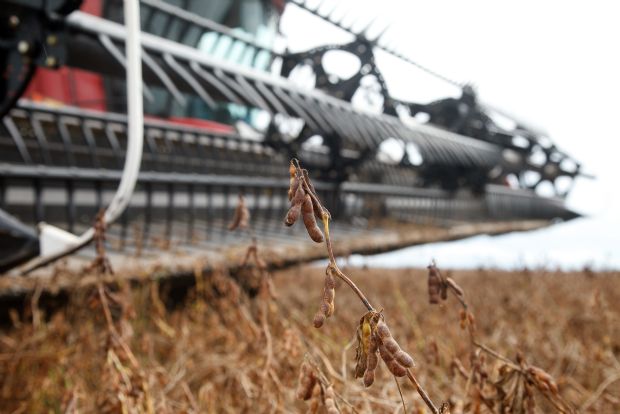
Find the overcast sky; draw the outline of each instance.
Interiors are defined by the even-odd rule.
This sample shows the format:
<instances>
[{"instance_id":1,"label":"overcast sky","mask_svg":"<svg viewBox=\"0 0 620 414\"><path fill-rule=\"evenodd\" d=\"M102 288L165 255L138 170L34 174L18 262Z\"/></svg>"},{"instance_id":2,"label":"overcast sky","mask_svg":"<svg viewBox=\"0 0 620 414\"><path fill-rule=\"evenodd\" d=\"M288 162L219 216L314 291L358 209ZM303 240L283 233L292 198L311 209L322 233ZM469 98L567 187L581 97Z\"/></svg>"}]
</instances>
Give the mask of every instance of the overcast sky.
<instances>
[{"instance_id":1,"label":"overcast sky","mask_svg":"<svg viewBox=\"0 0 620 414\"><path fill-rule=\"evenodd\" d=\"M582 162L584 171L596 175L596 180L578 179L567 205L589 217L540 231L489 238L479 237L464 241L416 247L356 261L379 265L425 265L433 256L445 267L477 267L483 265L506 267L542 265L578 268L585 265L620 268L620 159L620 103L620 1L542 1L525 0L509 2L487 1L423 1L388 0L376 1L342 0L338 9L348 23L356 16L361 27L376 15L381 22L394 22L386 38L418 62L458 81L475 83L482 100L505 109L546 129L556 144ZM410 66L380 54L377 58L393 95L422 102L455 93L454 88L430 77ZM283 17L282 29L294 51L324 44L348 41L348 36L290 5ZM381 30L378 22L372 29Z\"/></svg>"}]
</instances>

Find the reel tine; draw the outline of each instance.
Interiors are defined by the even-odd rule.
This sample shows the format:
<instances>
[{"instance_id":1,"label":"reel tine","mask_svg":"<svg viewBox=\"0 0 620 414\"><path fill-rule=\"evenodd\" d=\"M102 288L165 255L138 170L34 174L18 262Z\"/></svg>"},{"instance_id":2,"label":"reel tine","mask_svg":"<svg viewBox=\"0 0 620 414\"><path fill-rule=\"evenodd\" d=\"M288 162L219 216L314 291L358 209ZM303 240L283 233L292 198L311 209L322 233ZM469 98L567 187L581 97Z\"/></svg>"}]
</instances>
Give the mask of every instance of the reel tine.
<instances>
[{"instance_id":1,"label":"reel tine","mask_svg":"<svg viewBox=\"0 0 620 414\"><path fill-rule=\"evenodd\" d=\"M368 23L364 25L362 29L357 31L358 35L367 39L369 39L368 38L367 34L369 29L378 21L378 16L374 16L376 17L371 18L369 22Z\"/></svg>"},{"instance_id":2,"label":"reel tine","mask_svg":"<svg viewBox=\"0 0 620 414\"><path fill-rule=\"evenodd\" d=\"M321 17L330 22L334 24L335 24L335 18L338 11L342 3L338 2L333 2L335 3L332 7L330 11L321 16Z\"/></svg>"},{"instance_id":3,"label":"reel tine","mask_svg":"<svg viewBox=\"0 0 620 414\"><path fill-rule=\"evenodd\" d=\"M328 2L328 0L320 0L317 4L317 5L310 9L313 10L311 11L317 12L322 6ZM306 0L306 4L308 3Z\"/></svg>"},{"instance_id":4,"label":"reel tine","mask_svg":"<svg viewBox=\"0 0 620 414\"><path fill-rule=\"evenodd\" d=\"M331 2L331 4L330 5L328 1L325 1L321 3L320 7L316 10L317 14L322 15L320 16L325 16L326 19L329 19L329 17L334 10L338 7L340 3L338 2ZM328 5L328 7L325 11L321 12L319 9L324 6L322 5Z\"/></svg>"},{"instance_id":5,"label":"reel tine","mask_svg":"<svg viewBox=\"0 0 620 414\"><path fill-rule=\"evenodd\" d=\"M372 41L372 42L376 44L385 38L386 34L393 28L393 21L390 21L375 37Z\"/></svg>"}]
</instances>

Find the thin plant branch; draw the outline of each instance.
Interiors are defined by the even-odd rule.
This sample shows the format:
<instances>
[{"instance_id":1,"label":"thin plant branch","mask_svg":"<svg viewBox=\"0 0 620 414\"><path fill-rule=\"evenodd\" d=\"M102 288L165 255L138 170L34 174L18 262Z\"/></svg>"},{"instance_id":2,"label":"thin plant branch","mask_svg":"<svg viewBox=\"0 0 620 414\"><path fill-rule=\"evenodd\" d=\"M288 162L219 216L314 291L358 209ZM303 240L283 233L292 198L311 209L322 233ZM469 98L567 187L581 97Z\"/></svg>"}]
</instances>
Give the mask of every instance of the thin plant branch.
<instances>
[{"instance_id":1,"label":"thin plant branch","mask_svg":"<svg viewBox=\"0 0 620 414\"><path fill-rule=\"evenodd\" d=\"M309 196L313 204L313 208L317 206L320 213L320 218L322 222L324 234L324 241L329 259L328 272L331 271L347 285L358 297L369 313L370 312L375 313L375 309L360 288L345 274L339 268L336 261L331 238L329 224L331 216L328 210L323 206L315 192L313 187L309 181L306 171L302 169L298 160L294 158L291 162L294 168L291 173L293 178L297 181L307 196ZM415 386L416 390L433 414L440 414L439 410L432 401L417 379L409 369L407 369L407 377L412 383ZM298 202L295 195L291 201ZM289 196L295 189L291 187ZM292 208L298 207L298 205L293 205ZM329 312L324 316L330 316ZM316 214L316 208L313 214Z\"/></svg>"}]
</instances>

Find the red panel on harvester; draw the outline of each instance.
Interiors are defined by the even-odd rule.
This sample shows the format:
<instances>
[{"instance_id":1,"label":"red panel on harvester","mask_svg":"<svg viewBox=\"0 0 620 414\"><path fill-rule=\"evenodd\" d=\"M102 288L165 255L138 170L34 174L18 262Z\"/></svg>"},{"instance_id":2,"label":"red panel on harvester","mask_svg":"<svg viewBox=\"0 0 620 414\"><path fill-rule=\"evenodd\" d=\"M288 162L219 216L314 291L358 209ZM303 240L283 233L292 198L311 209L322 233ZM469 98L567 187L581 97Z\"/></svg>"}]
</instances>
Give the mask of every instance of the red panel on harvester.
<instances>
[{"instance_id":1,"label":"red panel on harvester","mask_svg":"<svg viewBox=\"0 0 620 414\"><path fill-rule=\"evenodd\" d=\"M106 111L105 98L105 92L102 77L98 74L78 69L64 67L57 70L38 68L29 86L23 96L34 101L63 104L101 111ZM79 10L101 17L101 0L85 0Z\"/></svg>"}]
</instances>

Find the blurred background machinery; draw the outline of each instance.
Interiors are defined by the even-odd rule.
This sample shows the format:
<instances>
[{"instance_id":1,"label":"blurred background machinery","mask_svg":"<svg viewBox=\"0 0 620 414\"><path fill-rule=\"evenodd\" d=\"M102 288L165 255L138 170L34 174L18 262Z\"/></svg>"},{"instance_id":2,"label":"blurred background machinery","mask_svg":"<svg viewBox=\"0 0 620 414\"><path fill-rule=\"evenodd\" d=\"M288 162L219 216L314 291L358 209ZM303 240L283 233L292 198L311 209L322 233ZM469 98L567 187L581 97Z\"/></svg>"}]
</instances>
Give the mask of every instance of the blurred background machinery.
<instances>
[{"instance_id":1,"label":"blurred background machinery","mask_svg":"<svg viewBox=\"0 0 620 414\"><path fill-rule=\"evenodd\" d=\"M253 227L260 237L270 242L302 240L302 235L281 225L287 206L288 160L295 156L309 169L342 234L354 236L362 232L380 233L403 221L449 227L455 223L570 219L578 216L563 205L571 183L581 172L579 163L554 145L546 132L480 100L473 86L456 82L421 65L385 40L389 24L357 17L354 10L342 10L337 1L229 0L140 0L144 113L144 151L136 189L127 210L109 231L109 243L119 255L142 254L180 245L192 251L240 241L225 231L239 193L244 194L251 210ZM4 70L0 85L0 273L40 254L37 224L46 222L76 234L91 226L97 212L109 203L122 174L127 144L125 33L121 0L7 0L0 12L0 61ZM425 103L394 98L374 57L379 50L452 85L459 91L456 95ZM289 6L316 16L349 36L350 41L292 52L278 29L281 16ZM324 61L334 51L355 57L355 73L343 78L329 71ZM542 184L554 190L552 197L536 194Z\"/></svg>"}]
</instances>

